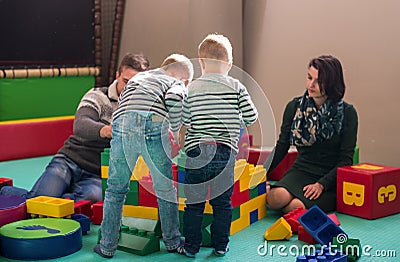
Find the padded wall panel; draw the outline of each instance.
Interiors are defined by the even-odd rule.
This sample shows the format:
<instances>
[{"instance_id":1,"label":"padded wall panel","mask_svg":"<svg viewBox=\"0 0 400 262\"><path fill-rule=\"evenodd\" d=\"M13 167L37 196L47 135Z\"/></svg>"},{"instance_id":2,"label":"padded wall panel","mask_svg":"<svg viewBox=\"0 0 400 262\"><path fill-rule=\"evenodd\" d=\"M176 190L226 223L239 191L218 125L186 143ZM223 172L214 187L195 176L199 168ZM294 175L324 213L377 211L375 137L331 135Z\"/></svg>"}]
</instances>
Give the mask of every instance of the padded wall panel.
<instances>
[{"instance_id":1,"label":"padded wall panel","mask_svg":"<svg viewBox=\"0 0 400 262\"><path fill-rule=\"evenodd\" d=\"M22 121L12 121L0 123L0 161L26 158L50 155L55 154L65 141L73 132L73 126L74 116L64 117Z\"/></svg>"},{"instance_id":2,"label":"padded wall panel","mask_svg":"<svg viewBox=\"0 0 400 262\"><path fill-rule=\"evenodd\" d=\"M95 76L69 76L67 77L61 77L9 79L1 79L0 84L0 121L25 119L60 116L74 115L80 100L87 90L95 86Z\"/></svg>"}]
</instances>

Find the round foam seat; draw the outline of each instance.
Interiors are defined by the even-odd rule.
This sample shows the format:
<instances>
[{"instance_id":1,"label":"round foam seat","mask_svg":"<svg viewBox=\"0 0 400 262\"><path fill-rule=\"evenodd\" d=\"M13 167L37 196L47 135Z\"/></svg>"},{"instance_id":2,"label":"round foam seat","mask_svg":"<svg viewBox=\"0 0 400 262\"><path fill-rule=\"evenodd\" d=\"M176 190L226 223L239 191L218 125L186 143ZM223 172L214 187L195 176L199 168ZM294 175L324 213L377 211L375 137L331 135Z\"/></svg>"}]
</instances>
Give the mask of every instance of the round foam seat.
<instances>
[{"instance_id":1,"label":"round foam seat","mask_svg":"<svg viewBox=\"0 0 400 262\"><path fill-rule=\"evenodd\" d=\"M18 221L8 224L0 228L0 253L5 257L18 260L41 260L62 257L78 251L82 248L82 231L79 223L71 219L49 218L38 218Z\"/></svg>"},{"instance_id":2,"label":"round foam seat","mask_svg":"<svg viewBox=\"0 0 400 262\"><path fill-rule=\"evenodd\" d=\"M4 195L0 195L0 227L6 224L17 221L22 220L27 218L26 205L26 199L20 196Z\"/></svg>"}]
</instances>

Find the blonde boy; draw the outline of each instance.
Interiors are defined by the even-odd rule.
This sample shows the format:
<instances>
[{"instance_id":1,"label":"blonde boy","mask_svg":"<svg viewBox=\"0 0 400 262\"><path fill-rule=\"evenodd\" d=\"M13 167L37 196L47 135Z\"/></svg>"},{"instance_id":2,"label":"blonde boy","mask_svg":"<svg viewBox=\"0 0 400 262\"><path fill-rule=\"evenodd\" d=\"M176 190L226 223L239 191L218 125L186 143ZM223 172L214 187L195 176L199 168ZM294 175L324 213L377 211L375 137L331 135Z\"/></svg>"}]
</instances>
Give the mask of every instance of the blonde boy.
<instances>
[{"instance_id":1,"label":"blonde boy","mask_svg":"<svg viewBox=\"0 0 400 262\"><path fill-rule=\"evenodd\" d=\"M176 191L172 178L172 165L170 157L170 147L168 129L175 133L179 130L181 121L182 100L185 94L186 85L193 79L193 66L189 59L182 55L174 54L165 59L161 67L141 73L130 79L124 90L120 95L118 109L113 113L112 135L110 155L109 174L105 193L103 219L101 226L101 233L102 237L99 244L94 247L94 251L103 257L108 258L113 257L117 248L123 206L126 195L128 193L131 175L139 155L141 154L149 169L152 177L153 187L157 196L163 238L166 249L170 252L177 252L183 245L179 231L180 227Z\"/></svg>"},{"instance_id":2,"label":"blonde boy","mask_svg":"<svg viewBox=\"0 0 400 262\"><path fill-rule=\"evenodd\" d=\"M233 190L235 158L238 150L237 146L241 124L248 126L257 120L258 113L244 85L237 80L229 76L228 73L232 66L232 47L228 38L219 34L209 34L200 44L198 48L199 59L203 75L188 85L188 96L184 99L182 120L187 129L185 140L185 149L187 156L185 180L185 194L187 198L185 211L183 219L184 225L183 234L185 238L185 247L180 253L193 258L198 253L202 239L201 226L209 187L210 195L209 201L213 208L213 221L211 225L211 236L215 256L224 256L229 249L228 244L232 214L231 197Z\"/></svg>"}]
</instances>

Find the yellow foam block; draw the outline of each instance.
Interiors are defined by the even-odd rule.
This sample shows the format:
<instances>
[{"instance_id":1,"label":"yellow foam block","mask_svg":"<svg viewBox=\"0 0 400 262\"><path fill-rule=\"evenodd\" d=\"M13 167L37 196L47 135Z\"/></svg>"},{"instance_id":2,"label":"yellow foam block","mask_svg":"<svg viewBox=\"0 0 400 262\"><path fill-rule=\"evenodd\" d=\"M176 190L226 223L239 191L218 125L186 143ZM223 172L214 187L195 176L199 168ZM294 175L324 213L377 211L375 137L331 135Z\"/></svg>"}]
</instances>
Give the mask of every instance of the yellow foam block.
<instances>
[{"instance_id":1,"label":"yellow foam block","mask_svg":"<svg viewBox=\"0 0 400 262\"><path fill-rule=\"evenodd\" d=\"M291 227L287 221L282 217L281 217L268 229L266 231L263 237L267 240L282 240L286 239L289 240L292 236L292 232Z\"/></svg>"},{"instance_id":2,"label":"yellow foam block","mask_svg":"<svg viewBox=\"0 0 400 262\"><path fill-rule=\"evenodd\" d=\"M258 209L258 219L260 219L266 216L266 194L262 194L248 201L241 205L241 210L243 210L243 212L250 214L250 212L251 212Z\"/></svg>"},{"instance_id":3,"label":"yellow foam block","mask_svg":"<svg viewBox=\"0 0 400 262\"><path fill-rule=\"evenodd\" d=\"M251 180L251 176L242 176L239 180L239 191L242 192L249 189L249 185Z\"/></svg>"},{"instance_id":4,"label":"yellow foam block","mask_svg":"<svg viewBox=\"0 0 400 262\"><path fill-rule=\"evenodd\" d=\"M255 166L254 170L251 176L251 178L249 182L248 187L251 189L258 185L259 184L266 181L266 170L262 165L258 165L256 166Z\"/></svg>"},{"instance_id":5,"label":"yellow foam block","mask_svg":"<svg viewBox=\"0 0 400 262\"><path fill-rule=\"evenodd\" d=\"M132 174L131 180L138 180L142 179L142 177L150 175L149 174L149 170L141 155L140 155L138 159Z\"/></svg>"},{"instance_id":6,"label":"yellow foam block","mask_svg":"<svg viewBox=\"0 0 400 262\"><path fill-rule=\"evenodd\" d=\"M249 166L245 159L240 159L235 162L234 173L234 180L235 182L241 178L242 176L247 177L245 176L249 176Z\"/></svg>"},{"instance_id":7,"label":"yellow foam block","mask_svg":"<svg viewBox=\"0 0 400 262\"><path fill-rule=\"evenodd\" d=\"M143 156L139 156L139 157L136 164L131 176L130 180L139 180L146 176L147 176L150 174L147 166L142 157ZM101 166L101 177L104 178L108 178L109 167L107 166Z\"/></svg>"},{"instance_id":8,"label":"yellow foam block","mask_svg":"<svg viewBox=\"0 0 400 262\"><path fill-rule=\"evenodd\" d=\"M242 230L250 225L250 218L249 214L246 215L241 213L241 214L240 218L235 220L231 223L230 234L231 235L232 235Z\"/></svg>"},{"instance_id":9,"label":"yellow foam block","mask_svg":"<svg viewBox=\"0 0 400 262\"><path fill-rule=\"evenodd\" d=\"M59 218L69 216L74 213L74 202L73 200L43 196L39 196L34 198L26 199L27 213L40 215L43 216L54 217Z\"/></svg>"},{"instance_id":10,"label":"yellow foam block","mask_svg":"<svg viewBox=\"0 0 400 262\"><path fill-rule=\"evenodd\" d=\"M107 166L101 166L101 177L104 178L108 178L108 171L109 167Z\"/></svg>"},{"instance_id":11,"label":"yellow foam block","mask_svg":"<svg viewBox=\"0 0 400 262\"><path fill-rule=\"evenodd\" d=\"M178 201L178 208L180 211L184 211L184 209L186 206L185 202L186 198L179 198ZM212 207L209 202L210 201L206 201L204 213L208 214L212 214L213 212Z\"/></svg>"},{"instance_id":12,"label":"yellow foam block","mask_svg":"<svg viewBox=\"0 0 400 262\"><path fill-rule=\"evenodd\" d=\"M158 208L152 207L136 206L128 205L124 205L123 208L123 216L140 218L155 219L155 220L159 219L158 212Z\"/></svg>"},{"instance_id":13,"label":"yellow foam block","mask_svg":"<svg viewBox=\"0 0 400 262\"><path fill-rule=\"evenodd\" d=\"M264 195L257 196L256 198L252 199L241 205L240 206L240 217L233 221L232 220L230 234L232 235L236 233L250 225L250 212L255 211L253 210L258 210L258 221L266 216L266 194L262 194Z\"/></svg>"}]
</instances>

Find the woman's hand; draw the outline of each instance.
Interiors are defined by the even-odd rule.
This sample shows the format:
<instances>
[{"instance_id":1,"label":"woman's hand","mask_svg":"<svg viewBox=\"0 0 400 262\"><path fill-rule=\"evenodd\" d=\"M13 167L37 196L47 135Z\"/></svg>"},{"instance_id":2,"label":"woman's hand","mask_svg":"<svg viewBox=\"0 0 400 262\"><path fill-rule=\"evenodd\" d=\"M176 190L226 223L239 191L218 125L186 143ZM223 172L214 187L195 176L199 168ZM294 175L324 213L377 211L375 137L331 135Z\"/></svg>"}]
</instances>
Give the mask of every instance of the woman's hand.
<instances>
[{"instance_id":1,"label":"woman's hand","mask_svg":"<svg viewBox=\"0 0 400 262\"><path fill-rule=\"evenodd\" d=\"M323 185L317 182L316 183L307 185L303 188L305 198L306 198L310 200L315 200L319 198L322 193L324 189Z\"/></svg>"}]
</instances>

